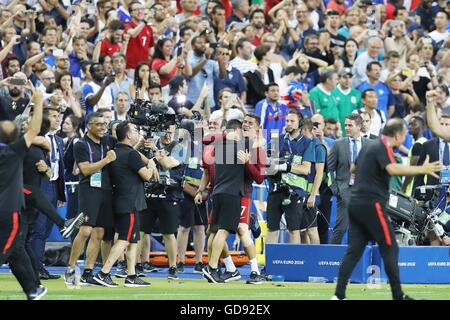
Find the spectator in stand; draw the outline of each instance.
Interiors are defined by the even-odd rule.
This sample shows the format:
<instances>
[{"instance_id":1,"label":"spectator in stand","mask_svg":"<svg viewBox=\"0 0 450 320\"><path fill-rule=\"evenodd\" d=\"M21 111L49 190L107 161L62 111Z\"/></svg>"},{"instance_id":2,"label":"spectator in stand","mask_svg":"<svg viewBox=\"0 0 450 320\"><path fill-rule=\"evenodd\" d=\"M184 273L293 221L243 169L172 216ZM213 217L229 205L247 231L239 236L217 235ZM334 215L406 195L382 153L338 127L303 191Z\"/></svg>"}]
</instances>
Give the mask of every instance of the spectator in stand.
<instances>
[{"instance_id":1,"label":"spectator in stand","mask_svg":"<svg viewBox=\"0 0 450 320\"><path fill-rule=\"evenodd\" d=\"M219 39L225 35L226 31L225 24L226 26L226 20L225 9L223 5L219 4L213 7L211 14L211 25L217 38L219 38Z\"/></svg>"},{"instance_id":2,"label":"spectator in stand","mask_svg":"<svg viewBox=\"0 0 450 320\"><path fill-rule=\"evenodd\" d=\"M232 10L232 14L227 18L226 22L226 26L229 27L232 22L239 23L247 23L248 21L248 16L250 7L249 5L249 1L247 0L232 0L231 2Z\"/></svg>"},{"instance_id":3,"label":"spectator in stand","mask_svg":"<svg viewBox=\"0 0 450 320\"><path fill-rule=\"evenodd\" d=\"M204 37L199 36L192 39L192 50L189 52L188 59L191 65L192 75L188 83L187 99L193 102L197 100L204 85L206 84L209 88L208 97L208 102L209 106L214 106L214 78L218 76L219 72L219 67L217 62L213 60L214 49L210 47L207 48Z\"/></svg>"},{"instance_id":4,"label":"spectator in stand","mask_svg":"<svg viewBox=\"0 0 450 320\"><path fill-rule=\"evenodd\" d=\"M335 89L333 90L332 94L335 98L337 102L337 107L339 114L339 120L341 128L345 128L346 117L352 113L356 109L360 109L362 106L361 100L361 96L360 92L352 87L352 79L353 75L350 68L344 68L338 72L339 78L339 82ZM345 130L343 130L343 137L345 137Z\"/></svg>"},{"instance_id":5,"label":"spectator in stand","mask_svg":"<svg viewBox=\"0 0 450 320\"><path fill-rule=\"evenodd\" d=\"M126 74L126 57L124 53L120 52L116 52L112 57L111 61L113 70L115 74L115 80L110 86L114 100L116 99L118 92L126 92L128 96L128 100L131 101L131 97L130 86L132 81Z\"/></svg>"},{"instance_id":6,"label":"spectator in stand","mask_svg":"<svg viewBox=\"0 0 450 320\"><path fill-rule=\"evenodd\" d=\"M265 98L265 86L269 83L275 82L275 79L273 71L269 66L270 65L269 54L270 47L263 45L256 47L254 53L255 57L258 63L256 71L244 73L244 76L247 82L247 99L246 103L250 106L250 110L246 111L251 112L253 107L261 100Z\"/></svg>"},{"instance_id":7,"label":"spectator in stand","mask_svg":"<svg viewBox=\"0 0 450 320\"><path fill-rule=\"evenodd\" d=\"M354 26L358 26L359 25L359 21L360 11L358 8L352 7L350 9L345 11L344 16L344 20L343 25L339 28L338 33L347 39L350 39L350 28Z\"/></svg>"},{"instance_id":8,"label":"spectator in stand","mask_svg":"<svg viewBox=\"0 0 450 320\"><path fill-rule=\"evenodd\" d=\"M257 69L257 65L251 61L253 54L253 48L251 43L249 39L245 38L242 38L237 41L236 46L236 51L237 55L234 59L230 61L230 66L237 69L243 76L248 72L252 72Z\"/></svg>"},{"instance_id":9,"label":"spectator in stand","mask_svg":"<svg viewBox=\"0 0 450 320\"><path fill-rule=\"evenodd\" d=\"M327 5L327 9L331 10L332 9L338 11L339 15L342 16L348 9L349 8L345 5L344 0L331 0Z\"/></svg>"},{"instance_id":10,"label":"spectator in stand","mask_svg":"<svg viewBox=\"0 0 450 320\"><path fill-rule=\"evenodd\" d=\"M380 38L376 37L371 37L368 41L367 47L367 51L359 55L356 59L353 65L352 72L354 76L353 86L356 87L363 82L367 80L367 76L366 72L368 63L375 61L378 61L378 55L380 51L383 47L383 42Z\"/></svg>"},{"instance_id":11,"label":"spectator in stand","mask_svg":"<svg viewBox=\"0 0 450 320\"><path fill-rule=\"evenodd\" d=\"M133 1L129 4L128 8L131 15L131 21L124 24L125 32L129 34L131 38L128 43L126 58L128 73L129 78L134 76L134 70L139 62L144 61L149 62L149 57L153 52L154 41L152 28L147 23L144 19L144 8L139 1Z\"/></svg>"},{"instance_id":12,"label":"spectator in stand","mask_svg":"<svg viewBox=\"0 0 450 320\"><path fill-rule=\"evenodd\" d=\"M376 61L372 61L367 66L367 80L360 84L357 88L361 93L369 89L373 89L377 94L378 98L378 102L377 109L383 112L386 119L391 117L395 110L395 99L391 91L387 85L380 81L381 69L381 64Z\"/></svg>"},{"instance_id":13,"label":"spectator in stand","mask_svg":"<svg viewBox=\"0 0 450 320\"><path fill-rule=\"evenodd\" d=\"M354 111L353 113L360 114L366 112L370 117L370 127L368 132L364 127L364 120L363 125L362 132L363 130L363 137L366 133L375 136L379 136L381 131L386 123L386 118L385 114L381 111L377 109L378 101L378 97L376 91L372 89L366 89L362 94L362 98L363 108Z\"/></svg>"},{"instance_id":14,"label":"spectator in stand","mask_svg":"<svg viewBox=\"0 0 450 320\"><path fill-rule=\"evenodd\" d=\"M336 97L332 95L332 91L336 88L338 81L338 74L334 71L327 71L320 75L320 83L314 88L310 92L309 98L316 113L319 113L326 118L332 118L339 121L339 111L337 107L337 102Z\"/></svg>"},{"instance_id":15,"label":"spectator in stand","mask_svg":"<svg viewBox=\"0 0 450 320\"><path fill-rule=\"evenodd\" d=\"M285 125L288 112L288 107L284 104L279 101L280 97L279 91L279 87L277 83L272 82L268 84L265 88L266 98L258 103L255 108L255 114L261 118L261 126L265 131L266 135L265 137L268 144L272 141L272 138L277 139L274 132L278 134L278 137L280 137Z\"/></svg>"},{"instance_id":16,"label":"spectator in stand","mask_svg":"<svg viewBox=\"0 0 450 320\"><path fill-rule=\"evenodd\" d=\"M99 108L106 108L111 109L113 105L113 100L112 91L109 86L114 80L114 76L106 76L104 68L101 64L97 63L93 63L90 67L90 72L92 76L93 81L83 84L82 91L82 96L86 103L86 113L91 113L89 112L95 111Z\"/></svg>"},{"instance_id":17,"label":"spectator in stand","mask_svg":"<svg viewBox=\"0 0 450 320\"><path fill-rule=\"evenodd\" d=\"M385 82L389 75L393 73L399 73L404 67L399 67L400 57L399 53L396 51L388 51L384 59L385 62L384 67L381 72L380 79L380 81ZM406 59L405 61L405 65L406 67Z\"/></svg>"},{"instance_id":18,"label":"spectator in stand","mask_svg":"<svg viewBox=\"0 0 450 320\"><path fill-rule=\"evenodd\" d=\"M450 32L447 30L447 26L449 21L449 13L445 11L441 11L436 14L434 21L434 22L436 29L429 34L429 35L433 40L436 44L438 47L443 46L450 36Z\"/></svg>"},{"instance_id":19,"label":"spectator in stand","mask_svg":"<svg viewBox=\"0 0 450 320\"><path fill-rule=\"evenodd\" d=\"M331 45L330 49L338 51L338 56L342 54L344 50L344 46L346 41L346 38L338 33L338 31L341 26L341 22L340 13L336 10L327 10L326 14L325 25L326 29L330 35Z\"/></svg>"},{"instance_id":20,"label":"spectator in stand","mask_svg":"<svg viewBox=\"0 0 450 320\"><path fill-rule=\"evenodd\" d=\"M107 33L106 37L101 42L100 54L105 54L111 57L117 52L121 52L126 54L127 49L130 38L130 36L128 33L124 34L124 28L122 24L119 20L112 20L108 26Z\"/></svg>"},{"instance_id":21,"label":"spectator in stand","mask_svg":"<svg viewBox=\"0 0 450 320\"><path fill-rule=\"evenodd\" d=\"M253 10L250 14L250 22L253 28L254 35L252 39L251 38L251 43L255 46L259 46L261 43L261 39L264 34L268 31L266 28L266 24L264 12L262 9L255 9L257 10Z\"/></svg>"},{"instance_id":22,"label":"spectator in stand","mask_svg":"<svg viewBox=\"0 0 450 320\"><path fill-rule=\"evenodd\" d=\"M87 41L85 37L81 36L75 36L72 41L73 45L73 52L69 54L70 64L70 72L73 76L82 79L81 66L81 62L89 60L87 52Z\"/></svg>"},{"instance_id":23,"label":"spectator in stand","mask_svg":"<svg viewBox=\"0 0 450 320\"><path fill-rule=\"evenodd\" d=\"M151 80L150 73L150 65L146 62L140 62L136 67L134 77L134 81L130 84L129 91L131 95L132 100L142 100L149 101L149 95L148 91Z\"/></svg>"},{"instance_id":24,"label":"spectator in stand","mask_svg":"<svg viewBox=\"0 0 450 320\"><path fill-rule=\"evenodd\" d=\"M156 44L151 69L157 71L160 77L160 83L163 89L163 95L166 100L168 97L169 89L168 84L170 79L176 75L183 75L189 77L192 75L192 70L188 58L186 49L178 50L177 55L172 55L173 47L173 40L162 38Z\"/></svg>"},{"instance_id":25,"label":"spectator in stand","mask_svg":"<svg viewBox=\"0 0 450 320\"><path fill-rule=\"evenodd\" d=\"M231 92L238 94L242 102L246 102L247 87L244 79L240 71L230 65L230 50L228 45L221 43L216 50L216 58L218 62L219 66L219 75L214 78L214 93L215 101L218 101L219 93L221 90L228 87L233 91Z\"/></svg>"},{"instance_id":26,"label":"spectator in stand","mask_svg":"<svg viewBox=\"0 0 450 320\"><path fill-rule=\"evenodd\" d=\"M400 59L399 64L402 69L405 66L407 57L415 48L414 42L406 35L406 31L405 22L398 20L391 20L387 22L387 23L392 34L392 37L386 37L385 42L385 48L386 52L395 51L400 55Z\"/></svg>"},{"instance_id":27,"label":"spectator in stand","mask_svg":"<svg viewBox=\"0 0 450 320\"><path fill-rule=\"evenodd\" d=\"M358 54L358 44L356 40L350 38L350 39L346 40L345 44L344 45L344 49L343 53L340 57L344 64L344 67L348 68L352 68Z\"/></svg>"}]
</instances>

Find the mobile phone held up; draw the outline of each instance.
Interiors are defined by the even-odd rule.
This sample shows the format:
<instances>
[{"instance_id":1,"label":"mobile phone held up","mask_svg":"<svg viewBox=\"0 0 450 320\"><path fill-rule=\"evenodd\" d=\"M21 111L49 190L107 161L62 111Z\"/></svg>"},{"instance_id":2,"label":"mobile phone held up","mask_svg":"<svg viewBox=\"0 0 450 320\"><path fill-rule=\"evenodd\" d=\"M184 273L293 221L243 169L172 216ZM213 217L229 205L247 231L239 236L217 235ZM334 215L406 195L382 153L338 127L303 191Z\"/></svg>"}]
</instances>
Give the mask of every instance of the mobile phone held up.
<instances>
[{"instance_id":1,"label":"mobile phone held up","mask_svg":"<svg viewBox=\"0 0 450 320\"><path fill-rule=\"evenodd\" d=\"M26 80L25 79L15 78L10 78L8 82L12 85L24 85L26 84Z\"/></svg>"},{"instance_id":2,"label":"mobile phone held up","mask_svg":"<svg viewBox=\"0 0 450 320\"><path fill-rule=\"evenodd\" d=\"M177 57L181 56L182 55L183 47L179 46L177 49Z\"/></svg>"}]
</instances>

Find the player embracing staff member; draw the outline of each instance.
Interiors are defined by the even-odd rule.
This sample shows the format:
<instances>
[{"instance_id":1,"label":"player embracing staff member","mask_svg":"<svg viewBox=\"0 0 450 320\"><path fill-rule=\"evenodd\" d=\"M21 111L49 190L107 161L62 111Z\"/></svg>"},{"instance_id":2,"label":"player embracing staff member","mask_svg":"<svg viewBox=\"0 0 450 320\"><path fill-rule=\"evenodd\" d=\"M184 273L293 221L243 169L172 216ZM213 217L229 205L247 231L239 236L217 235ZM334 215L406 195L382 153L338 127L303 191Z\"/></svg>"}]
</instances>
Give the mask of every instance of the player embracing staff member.
<instances>
[{"instance_id":1,"label":"player embracing staff member","mask_svg":"<svg viewBox=\"0 0 450 320\"><path fill-rule=\"evenodd\" d=\"M429 163L428 156L422 166L413 166L398 164L395 160L392 148L398 148L403 144L406 134L406 130L401 119L391 119L387 123L382 132L380 139L368 144L364 145L352 169L356 176L349 205L349 214L350 222L348 247L340 268L336 290L332 300L340 300L345 299L346 286L353 270L360 258L368 241L375 240L379 245L394 300L413 300L403 293L400 282L398 263L398 247L392 225L389 218L386 214L386 203L388 199L389 182L391 176L413 176L421 174L426 174L438 177L435 173L441 170L440 162Z\"/></svg>"},{"instance_id":2,"label":"player embracing staff member","mask_svg":"<svg viewBox=\"0 0 450 320\"><path fill-rule=\"evenodd\" d=\"M252 202L252 186L253 180L260 184L264 179L265 154L263 148L265 141L260 132L260 117L254 114L246 114L242 123L243 135L246 141L245 151L240 149L237 155L239 160L245 164L245 193L241 199L241 213L237 231L246 253L250 260L251 270L250 276L246 283L251 284L259 284L263 282L265 278L260 275L254 242L251 238L249 230L250 218L250 210ZM226 267L226 271L220 278L225 282L239 280L241 277L239 272L236 268L230 255L226 241L221 256L224 261ZM199 189L195 201L200 204L203 199L203 193L208 183L214 186L214 163L212 160L209 165L204 163L205 168L208 172L202 178ZM208 154L204 155L205 162L209 162L208 157L214 157L214 150L208 150ZM214 235L209 237L208 246L208 252L211 253L211 248ZM215 147L211 144L206 146L204 150ZM208 136L204 138L208 141Z\"/></svg>"},{"instance_id":3,"label":"player embracing staff member","mask_svg":"<svg viewBox=\"0 0 450 320\"><path fill-rule=\"evenodd\" d=\"M110 163L116 160L116 155L114 150L110 150L112 146L107 144L109 140L105 136L107 129L107 123L102 114L97 112L92 112L86 116L86 121L88 133L74 145L74 158L80 170L79 195L79 212L85 213L85 220L73 242L68 266L65 272L65 283L68 285L76 285L75 267L77 261L84 249L86 241L90 238L87 249L85 266L83 275L81 277L80 285L99 285L94 279L92 271L100 249L100 243L104 236L105 228L110 228L114 225L112 207L112 187L108 167Z\"/></svg>"},{"instance_id":4,"label":"player embracing staff member","mask_svg":"<svg viewBox=\"0 0 450 320\"><path fill-rule=\"evenodd\" d=\"M39 90L33 90L33 95L31 100L34 104L34 112L28 130L22 138L18 139L19 131L16 125L10 121L0 121L0 128L0 238L0 265L8 260L13 274L17 279L26 295L29 300L39 300L47 293L47 289L39 284L24 245L25 240L23 237L25 224L21 222L21 213L25 206L23 190L23 161L35 137L39 134L42 122L43 106L43 97Z\"/></svg>"},{"instance_id":5,"label":"player embracing staff member","mask_svg":"<svg viewBox=\"0 0 450 320\"><path fill-rule=\"evenodd\" d=\"M133 147L139 142L139 131L136 126L128 121L125 121L117 125L116 131L118 142L115 147L116 159L111 165L111 178L113 186L113 207L115 215L115 224L118 234L118 240L114 245L102 269L94 276L94 280L100 284L109 287L117 287L118 285L111 280L110 271L113 265L124 251L126 250L128 274L125 280L125 287L143 287L151 285L138 277L137 278L135 268L137 243L139 240L139 212L146 209L146 205L143 182L148 180L157 175L157 170L153 161L146 159L147 164L144 163L144 159Z\"/></svg>"}]
</instances>

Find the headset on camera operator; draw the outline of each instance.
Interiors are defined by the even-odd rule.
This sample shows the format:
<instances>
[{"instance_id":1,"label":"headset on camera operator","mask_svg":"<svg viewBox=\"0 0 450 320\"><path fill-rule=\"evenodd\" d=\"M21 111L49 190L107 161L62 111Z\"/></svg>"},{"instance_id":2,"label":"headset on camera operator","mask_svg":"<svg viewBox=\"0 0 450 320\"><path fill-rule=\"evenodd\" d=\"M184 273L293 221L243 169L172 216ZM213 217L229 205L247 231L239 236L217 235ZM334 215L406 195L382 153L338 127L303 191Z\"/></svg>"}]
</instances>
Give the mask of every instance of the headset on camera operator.
<instances>
[{"instance_id":1,"label":"headset on camera operator","mask_svg":"<svg viewBox=\"0 0 450 320\"><path fill-rule=\"evenodd\" d=\"M279 226L282 214L285 213L290 238L289 243L300 243L300 228L303 212L303 203L307 195L307 183L306 176L310 173L311 163L315 161L314 145L311 143L311 139L306 137L302 134L303 120L303 116L295 110L289 110L286 120L285 134L279 138L279 154L275 154L276 141L272 141L271 159L271 164L268 170L268 175L272 175L271 180L267 202L267 216L268 226L267 243L272 243L277 242ZM272 133L272 140L275 138Z\"/></svg>"}]
</instances>

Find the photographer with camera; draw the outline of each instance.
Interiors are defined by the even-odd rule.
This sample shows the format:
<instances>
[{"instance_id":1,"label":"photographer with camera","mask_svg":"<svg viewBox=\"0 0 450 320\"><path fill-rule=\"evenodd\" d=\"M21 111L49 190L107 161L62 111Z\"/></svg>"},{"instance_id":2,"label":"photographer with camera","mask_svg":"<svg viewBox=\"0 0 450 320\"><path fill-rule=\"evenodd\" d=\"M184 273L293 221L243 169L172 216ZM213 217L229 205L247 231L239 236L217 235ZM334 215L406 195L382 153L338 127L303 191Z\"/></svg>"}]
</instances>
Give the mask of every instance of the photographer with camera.
<instances>
[{"instance_id":1,"label":"photographer with camera","mask_svg":"<svg viewBox=\"0 0 450 320\"><path fill-rule=\"evenodd\" d=\"M281 217L284 212L287 222L287 228L289 232L289 243L300 243L300 228L303 215L303 205L308 195L306 190L307 186L306 176L310 173L311 167L311 163L315 161L315 156L314 145L309 138L305 137L302 133L303 121L303 116L295 110L289 110L286 120L286 134L280 137L278 146L280 150L276 150L277 144L272 141L271 160L273 161L268 169L268 175L272 175L267 202L267 213L268 231L266 239L267 243L277 243L280 226ZM272 134L272 140L276 139Z\"/></svg>"},{"instance_id":2,"label":"photographer with camera","mask_svg":"<svg viewBox=\"0 0 450 320\"><path fill-rule=\"evenodd\" d=\"M178 279L178 274L176 265L177 249L177 241L175 237L179 226L180 208L180 202L183 198L183 179L185 168L185 158L188 150L175 139L176 133L176 125L170 125L156 142L156 147L158 150L154 154L160 178L154 182L150 188L147 200L147 209L141 213L141 231L147 234L151 234L154 223L159 218L160 230L163 235L164 242L169 264L169 270L168 279Z\"/></svg>"}]
</instances>

